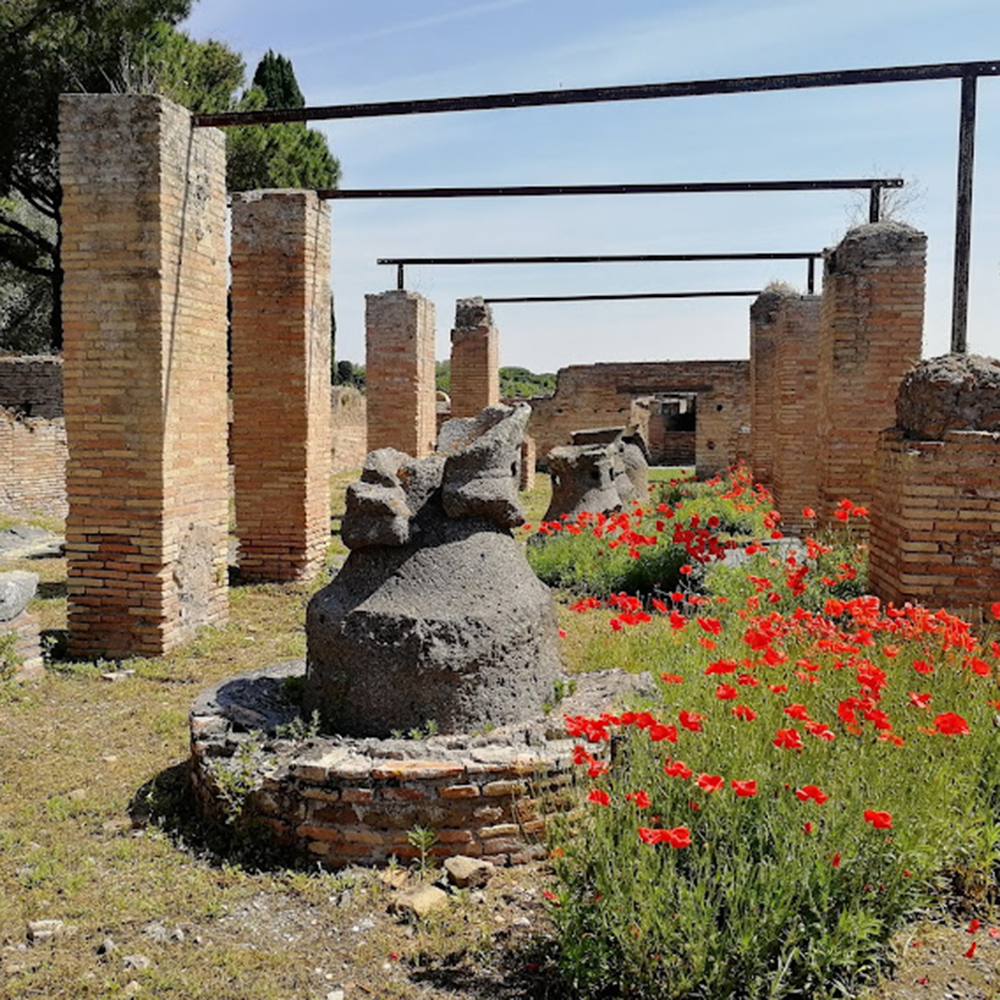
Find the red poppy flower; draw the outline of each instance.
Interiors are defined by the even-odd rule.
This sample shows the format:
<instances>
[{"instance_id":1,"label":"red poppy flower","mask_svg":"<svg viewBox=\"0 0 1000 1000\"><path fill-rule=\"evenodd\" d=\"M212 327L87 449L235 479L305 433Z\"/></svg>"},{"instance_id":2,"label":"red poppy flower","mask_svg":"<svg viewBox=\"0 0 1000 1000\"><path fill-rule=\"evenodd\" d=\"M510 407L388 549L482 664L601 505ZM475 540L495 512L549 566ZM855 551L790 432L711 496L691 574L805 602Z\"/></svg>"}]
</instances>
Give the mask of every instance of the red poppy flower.
<instances>
[{"instance_id":1,"label":"red poppy flower","mask_svg":"<svg viewBox=\"0 0 1000 1000\"><path fill-rule=\"evenodd\" d=\"M717 649L717 643L713 640L704 636L700 636L697 641L707 650L713 651Z\"/></svg>"},{"instance_id":2,"label":"red poppy flower","mask_svg":"<svg viewBox=\"0 0 1000 1000\"><path fill-rule=\"evenodd\" d=\"M802 516L807 519L815 519L817 513L810 507L805 507L802 511Z\"/></svg>"},{"instance_id":3,"label":"red poppy flower","mask_svg":"<svg viewBox=\"0 0 1000 1000\"><path fill-rule=\"evenodd\" d=\"M714 635L721 635L721 620L707 617L698 617L697 620L702 629Z\"/></svg>"},{"instance_id":4,"label":"red poppy flower","mask_svg":"<svg viewBox=\"0 0 1000 1000\"><path fill-rule=\"evenodd\" d=\"M604 806L608 806L610 803L610 796L606 791L599 789L592 789L588 796L588 801Z\"/></svg>"},{"instance_id":5,"label":"red poppy flower","mask_svg":"<svg viewBox=\"0 0 1000 1000\"><path fill-rule=\"evenodd\" d=\"M679 572L684 575L690 575L693 571L693 567L689 564L684 564L679 568Z\"/></svg>"},{"instance_id":6,"label":"red poppy flower","mask_svg":"<svg viewBox=\"0 0 1000 1000\"><path fill-rule=\"evenodd\" d=\"M794 720L799 721L809 721L809 716L805 705L799 704L793 704L788 706L784 709L784 713Z\"/></svg>"},{"instance_id":7,"label":"red poppy flower","mask_svg":"<svg viewBox=\"0 0 1000 1000\"><path fill-rule=\"evenodd\" d=\"M704 675L721 675L734 673L738 663L732 659L722 659L711 663L704 671Z\"/></svg>"},{"instance_id":8,"label":"red poppy flower","mask_svg":"<svg viewBox=\"0 0 1000 1000\"><path fill-rule=\"evenodd\" d=\"M657 723L649 727L648 734L652 742L658 742L666 740L675 744L678 740L677 728L671 725L668 726Z\"/></svg>"},{"instance_id":9,"label":"red poppy flower","mask_svg":"<svg viewBox=\"0 0 1000 1000\"><path fill-rule=\"evenodd\" d=\"M640 826L638 829L638 834L641 840L645 843L652 845L660 843L660 835L662 831L655 829Z\"/></svg>"},{"instance_id":10,"label":"red poppy flower","mask_svg":"<svg viewBox=\"0 0 1000 1000\"><path fill-rule=\"evenodd\" d=\"M651 802L647 792L643 789L639 789L638 791L626 794L625 799L634 803L640 809L645 809L649 807Z\"/></svg>"},{"instance_id":11,"label":"red poppy flower","mask_svg":"<svg viewBox=\"0 0 1000 1000\"><path fill-rule=\"evenodd\" d=\"M947 735L960 735L969 733L969 728L965 719L956 713L948 712L937 715L934 720L934 726L936 731Z\"/></svg>"},{"instance_id":12,"label":"red poppy flower","mask_svg":"<svg viewBox=\"0 0 1000 1000\"><path fill-rule=\"evenodd\" d=\"M892 817L890 813L885 811L869 810L865 810L864 815L865 821L871 824L876 829L892 829Z\"/></svg>"},{"instance_id":13,"label":"red poppy flower","mask_svg":"<svg viewBox=\"0 0 1000 1000\"><path fill-rule=\"evenodd\" d=\"M994 602L991 606L991 613L994 619L1000 619L1000 602Z\"/></svg>"},{"instance_id":14,"label":"red poppy flower","mask_svg":"<svg viewBox=\"0 0 1000 1000\"><path fill-rule=\"evenodd\" d=\"M973 656L968 658L965 662L975 673L981 676L988 676L990 673L990 667L985 661L978 657Z\"/></svg>"},{"instance_id":15,"label":"red poppy flower","mask_svg":"<svg viewBox=\"0 0 1000 1000\"><path fill-rule=\"evenodd\" d=\"M757 795L758 791L755 780L739 780L735 779L731 781L731 785L738 797L752 797Z\"/></svg>"},{"instance_id":16,"label":"red poppy flower","mask_svg":"<svg viewBox=\"0 0 1000 1000\"><path fill-rule=\"evenodd\" d=\"M922 674L931 674L933 671L933 666L925 661L921 660L913 660L913 666L915 671Z\"/></svg>"},{"instance_id":17,"label":"red poppy flower","mask_svg":"<svg viewBox=\"0 0 1000 1000\"><path fill-rule=\"evenodd\" d=\"M921 709L926 709L928 706L931 699L931 693L919 693L910 691L909 694L910 704L915 707Z\"/></svg>"},{"instance_id":18,"label":"red poppy flower","mask_svg":"<svg viewBox=\"0 0 1000 1000\"><path fill-rule=\"evenodd\" d=\"M731 710L733 715L740 719L747 721L754 721L757 717L757 713L746 705L739 704Z\"/></svg>"},{"instance_id":19,"label":"red poppy flower","mask_svg":"<svg viewBox=\"0 0 1000 1000\"><path fill-rule=\"evenodd\" d=\"M971 959L974 957L976 950L977 946L977 942L973 941L970 945L966 952L963 953L964 957Z\"/></svg>"},{"instance_id":20,"label":"red poppy flower","mask_svg":"<svg viewBox=\"0 0 1000 1000\"><path fill-rule=\"evenodd\" d=\"M830 797L817 786L813 784L807 784L796 790L795 794L800 800L804 802L811 799L818 804L823 804Z\"/></svg>"},{"instance_id":21,"label":"red poppy flower","mask_svg":"<svg viewBox=\"0 0 1000 1000\"><path fill-rule=\"evenodd\" d=\"M686 826L681 826L676 828L661 830L661 842L667 843L672 847L676 849L686 848L691 844L690 831Z\"/></svg>"},{"instance_id":22,"label":"red poppy flower","mask_svg":"<svg viewBox=\"0 0 1000 1000\"><path fill-rule=\"evenodd\" d=\"M696 779L696 783L700 788L709 793L715 792L724 786L724 779L718 775L710 775L706 773L700 773Z\"/></svg>"},{"instance_id":23,"label":"red poppy flower","mask_svg":"<svg viewBox=\"0 0 1000 1000\"><path fill-rule=\"evenodd\" d=\"M738 697L738 692L736 688L727 684L719 684L716 689L715 695L718 700L732 700Z\"/></svg>"},{"instance_id":24,"label":"red poppy flower","mask_svg":"<svg viewBox=\"0 0 1000 1000\"><path fill-rule=\"evenodd\" d=\"M813 829L813 825L811 821L807 821L804 825L803 830L803 835L808 835L812 833Z\"/></svg>"},{"instance_id":25,"label":"red poppy flower","mask_svg":"<svg viewBox=\"0 0 1000 1000\"><path fill-rule=\"evenodd\" d=\"M835 853L832 858L832 866L835 868L839 868L841 863L841 856L839 853Z\"/></svg>"},{"instance_id":26,"label":"red poppy flower","mask_svg":"<svg viewBox=\"0 0 1000 1000\"><path fill-rule=\"evenodd\" d=\"M678 684L683 682L684 678L679 675L671 673L661 673L661 679L664 683L671 684Z\"/></svg>"},{"instance_id":27,"label":"red poppy flower","mask_svg":"<svg viewBox=\"0 0 1000 1000\"><path fill-rule=\"evenodd\" d=\"M849 511L841 509L834 510L834 516L839 520L846 523L850 516Z\"/></svg>"},{"instance_id":28,"label":"red poppy flower","mask_svg":"<svg viewBox=\"0 0 1000 1000\"><path fill-rule=\"evenodd\" d=\"M977 917L972 919L966 929L966 933L972 934L976 933L980 929L981 924Z\"/></svg>"},{"instance_id":29,"label":"red poppy flower","mask_svg":"<svg viewBox=\"0 0 1000 1000\"><path fill-rule=\"evenodd\" d=\"M679 777L686 780L692 776L693 772L683 761L677 760L671 762L668 760L664 765L664 773L672 777Z\"/></svg>"},{"instance_id":30,"label":"red poppy flower","mask_svg":"<svg viewBox=\"0 0 1000 1000\"><path fill-rule=\"evenodd\" d=\"M799 732L793 728L787 729L777 729L776 736L772 741L775 746L780 748L800 750L803 745Z\"/></svg>"},{"instance_id":31,"label":"red poppy flower","mask_svg":"<svg viewBox=\"0 0 1000 1000\"><path fill-rule=\"evenodd\" d=\"M769 684L768 687L773 693L777 694L786 693L788 689L786 684L777 684L775 685Z\"/></svg>"},{"instance_id":32,"label":"red poppy flower","mask_svg":"<svg viewBox=\"0 0 1000 1000\"><path fill-rule=\"evenodd\" d=\"M707 716L696 712L690 712L686 710L682 710L679 714L679 723L686 729L693 732L698 732L702 731L702 722Z\"/></svg>"}]
</instances>

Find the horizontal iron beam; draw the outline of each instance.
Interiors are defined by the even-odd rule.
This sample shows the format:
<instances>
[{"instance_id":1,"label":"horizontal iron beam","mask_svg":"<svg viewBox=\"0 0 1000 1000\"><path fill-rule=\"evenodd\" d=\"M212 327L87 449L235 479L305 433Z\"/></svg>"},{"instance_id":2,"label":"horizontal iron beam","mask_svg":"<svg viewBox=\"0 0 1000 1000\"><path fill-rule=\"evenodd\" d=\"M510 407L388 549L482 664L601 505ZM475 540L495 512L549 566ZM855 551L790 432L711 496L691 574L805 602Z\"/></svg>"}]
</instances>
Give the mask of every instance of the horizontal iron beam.
<instances>
[{"instance_id":1,"label":"horizontal iron beam","mask_svg":"<svg viewBox=\"0 0 1000 1000\"><path fill-rule=\"evenodd\" d=\"M540 185L366 189L321 189L317 191L319 198L329 200L431 199L489 197L575 196L580 195L628 195L682 193L686 194L785 191L847 190L894 188L902 187L904 182L902 178L850 178L844 179L646 183L622 184Z\"/></svg>"},{"instance_id":2,"label":"horizontal iron beam","mask_svg":"<svg viewBox=\"0 0 1000 1000\"><path fill-rule=\"evenodd\" d=\"M1000 75L1000 62L986 61L831 71L605 87L576 88L411 100L392 101L195 115L195 127L261 124L378 117L639 100L873 84L911 82Z\"/></svg>"},{"instance_id":3,"label":"horizontal iron beam","mask_svg":"<svg viewBox=\"0 0 1000 1000\"><path fill-rule=\"evenodd\" d=\"M761 294L759 290L748 290L695 291L594 294L546 296L496 297L484 297L483 301L488 304L504 303L555 302L628 300L653 299L679 299L725 297L755 297Z\"/></svg>"},{"instance_id":4,"label":"horizontal iron beam","mask_svg":"<svg viewBox=\"0 0 1000 1000\"><path fill-rule=\"evenodd\" d=\"M380 258L375 262L380 265L478 265L596 263L619 262L684 262L758 260L794 260L817 259L822 256L822 251L805 252L763 252L664 254L653 253L639 254L550 255L544 256L440 257L405 257Z\"/></svg>"}]
</instances>

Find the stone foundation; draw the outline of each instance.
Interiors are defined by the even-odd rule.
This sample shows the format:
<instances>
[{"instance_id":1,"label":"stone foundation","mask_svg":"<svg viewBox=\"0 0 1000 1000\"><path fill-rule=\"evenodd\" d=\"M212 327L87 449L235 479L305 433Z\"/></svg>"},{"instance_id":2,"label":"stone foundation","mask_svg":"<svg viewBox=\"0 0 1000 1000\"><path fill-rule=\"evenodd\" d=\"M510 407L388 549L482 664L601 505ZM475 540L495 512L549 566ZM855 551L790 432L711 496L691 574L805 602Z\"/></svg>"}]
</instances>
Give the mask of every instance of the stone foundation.
<instances>
[{"instance_id":1,"label":"stone foundation","mask_svg":"<svg viewBox=\"0 0 1000 1000\"><path fill-rule=\"evenodd\" d=\"M12 620L0 622L0 637L13 633L16 637L13 653L18 665L14 670L12 680L17 681L24 681L40 677L44 672L44 665L41 648L40 623L37 615L24 610Z\"/></svg>"}]
</instances>

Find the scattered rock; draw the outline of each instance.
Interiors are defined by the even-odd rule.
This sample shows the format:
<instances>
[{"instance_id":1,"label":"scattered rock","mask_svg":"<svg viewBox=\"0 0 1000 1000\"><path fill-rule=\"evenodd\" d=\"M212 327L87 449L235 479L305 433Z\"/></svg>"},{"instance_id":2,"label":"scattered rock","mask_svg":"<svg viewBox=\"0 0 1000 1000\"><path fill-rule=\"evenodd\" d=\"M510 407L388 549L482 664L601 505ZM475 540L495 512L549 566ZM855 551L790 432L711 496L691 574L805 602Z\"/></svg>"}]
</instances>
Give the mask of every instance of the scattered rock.
<instances>
[{"instance_id":1,"label":"scattered rock","mask_svg":"<svg viewBox=\"0 0 1000 1000\"><path fill-rule=\"evenodd\" d=\"M376 925L374 920L370 917L366 917L351 927L352 933L362 933L373 929Z\"/></svg>"},{"instance_id":2,"label":"scattered rock","mask_svg":"<svg viewBox=\"0 0 1000 1000\"><path fill-rule=\"evenodd\" d=\"M490 861L463 856L456 856L445 859L444 866L450 883L458 888L478 888L484 886L495 872L495 865Z\"/></svg>"},{"instance_id":3,"label":"scattered rock","mask_svg":"<svg viewBox=\"0 0 1000 1000\"><path fill-rule=\"evenodd\" d=\"M97 950L97 955L108 955L116 951L117 951L117 946L113 939L110 936L106 936Z\"/></svg>"},{"instance_id":4,"label":"scattered rock","mask_svg":"<svg viewBox=\"0 0 1000 1000\"><path fill-rule=\"evenodd\" d=\"M73 802L80 802L87 798L87 789L77 788L67 792L67 798Z\"/></svg>"},{"instance_id":5,"label":"scattered rock","mask_svg":"<svg viewBox=\"0 0 1000 1000\"><path fill-rule=\"evenodd\" d=\"M169 933L165 925L158 921L153 921L142 927L142 934L148 939L154 943L159 944L165 944L169 939Z\"/></svg>"},{"instance_id":6,"label":"scattered rock","mask_svg":"<svg viewBox=\"0 0 1000 1000\"><path fill-rule=\"evenodd\" d=\"M0 573L0 622L11 621L22 613L36 592L39 579L39 575L25 571L12 571Z\"/></svg>"},{"instance_id":7,"label":"scattered rock","mask_svg":"<svg viewBox=\"0 0 1000 1000\"><path fill-rule=\"evenodd\" d=\"M390 911L405 916L412 916L421 919L446 907L449 900L448 894L436 886L429 885L416 887L400 894L390 907Z\"/></svg>"},{"instance_id":8,"label":"scattered rock","mask_svg":"<svg viewBox=\"0 0 1000 1000\"><path fill-rule=\"evenodd\" d=\"M29 922L27 926L28 939L32 944L36 944L54 939L63 935L66 929L64 921L57 919L43 919Z\"/></svg>"},{"instance_id":9,"label":"scattered rock","mask_svg":"<svg viewBox=\"0 0 1000 1000\"><path fill-rule=\"evenodd\" d=\"M119 682L125 680L134 676L135 671L131 669L125 669L106 672L101 675L101 680L108 682Z\"/></svg>"},{"instance_id":10,"label":"scattered rock","mask_svg":"<svg viewBox=\"0 0 1000 1000\"><path fill-rule=\"evenodd\" d=\"M404 868L388 868L379 873L379 880L384 884L395 889L399 889L406 883L409 878L409 871Z\"/></svg>"},{"instance_id":11,"label":"scattered rock","mask_svg":"<svg viewBox=\"0 0 1000 1000\"><path fill-rule=\"evenodd\" d=\"M326 1000L345 1000L345 994L344 990L338 988L327 993Z\"/></svg>"},{"instance_id":12,"label":"scattered rock","mask_svg":"<svg viewBox=\"0 0 1000 1000\"><path fill-rule=\"evenodd\" d=\"M511 924L515 927L530 928L532 924L531 920L525 916L517 916L512 919Z\"/></svg>"},{"instance_id":13,"label":"scattered rock","mask_svg":"<svg viewBox=\"0 0 1000 1000\"><path fill-rule=\"evenodd\" d=\"M135 980L131 980L123 987L122 996L126 998L136 997L142 989L141 984Z\"/></svg>"},{"instance_id":14,"label":"scattered rock","mask_svg":"<svg viewBox=\"0 0 1000 1000\"><path fill-rule=\"evenodd\" d=\"M148 957L142 954L127 955L123 957L123 968L127 970L138 971L146 970L152 966L152 960Z\"/></svg>"}]
</instances>

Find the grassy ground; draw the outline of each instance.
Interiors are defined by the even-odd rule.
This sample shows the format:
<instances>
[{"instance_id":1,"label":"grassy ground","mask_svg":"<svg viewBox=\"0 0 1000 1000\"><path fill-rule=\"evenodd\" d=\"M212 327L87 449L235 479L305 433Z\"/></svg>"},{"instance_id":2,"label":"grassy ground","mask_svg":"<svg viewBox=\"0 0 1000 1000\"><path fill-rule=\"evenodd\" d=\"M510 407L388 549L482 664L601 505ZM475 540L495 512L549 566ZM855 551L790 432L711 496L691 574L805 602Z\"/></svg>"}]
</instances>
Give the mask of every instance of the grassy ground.
<instances>
[{"instance_id":1,"label":"grassy ground","mask_svg":"<svg viewBox=\"0 0 1000 1000\"><path fill-rule=\"evenodd\" d=\"M259 868L219 858L190 812L184 785L188 709L197 692L227 676L304 654L303 622L310 586L235 586L229 622L169 657L112 664L56 663L39 682L0 689L0 999L158 997L192 1000L321 1000L330 996L470 1000L474 998L560 997L542 892L549 874L545 866L499 871L483 893L460 893L442 915L411 925L386 912L395 892L374 872L354 868L339 874ZM995 996L990 980L1000 981L992 958L952 967L963 932L957 927L930 927L900 941L901 975L878 994L878 998ZM65 559L50 558L2 562L2 569L29 569L43 580L34 608L49 631L66 627ZM612 652L610 636L597 615L581 617L561 609L570 628L564 649L568 663L581 667L603 663ZM63 932L52 941L28 945L27 923L44 919L62 920ZM548 502L548 480L543 476L526 499L530 523L537 523ZM343 489L351 475L336 479L333 531L339 528ZM345 552L335 534L330 551L334 564ZM435 877L412 872L409 882ZM104 680L119 667L120 680Z\"/></svg>"}]
</instances>

